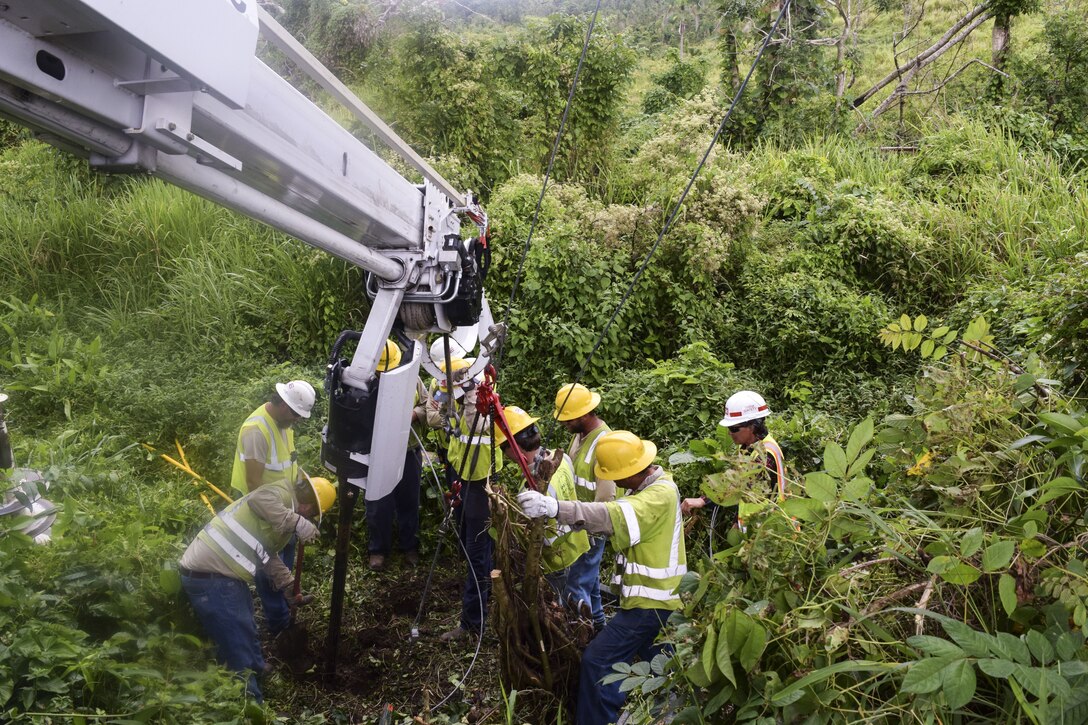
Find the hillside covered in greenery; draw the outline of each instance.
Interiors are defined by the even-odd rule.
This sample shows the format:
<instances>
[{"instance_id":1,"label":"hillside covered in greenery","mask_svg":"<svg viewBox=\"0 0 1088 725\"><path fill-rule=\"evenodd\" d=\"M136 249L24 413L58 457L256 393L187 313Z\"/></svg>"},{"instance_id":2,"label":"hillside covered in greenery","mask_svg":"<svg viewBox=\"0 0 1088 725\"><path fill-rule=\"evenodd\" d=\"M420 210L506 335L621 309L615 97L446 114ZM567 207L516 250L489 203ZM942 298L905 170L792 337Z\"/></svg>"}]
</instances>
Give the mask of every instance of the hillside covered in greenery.
<instances>
[{"instance_id":1,"label":"hillside covered in greenery","mask_svg":"<svg viewBox=\"0 0 1088 725\"><path fill-rule=\"evenodd\" d=\"M763 392L773 412L769 427L788 456L792 497L759 513L747 536L710 537L706 518L689 525L685 608L664 633L677 653L624 671L633 722L844 722L1088 722L1088 517L1088 411L1088 7L1081 2L991 0L978 4L796 0L665 235L663 231L781 6L723 0L630 1L601 7L535 226L536 205L595 3L534 1L283 0L279 19L455 185L479 192L492 219L494 258L486 286L496 314L512 305L500 379L504 401L547 416L556 388L577 376L602 394L604 419L655 441L684 493L728 501L747 497L751 473L716 425L728 395L745 387ZM388 703L395 722L524 722L538 717L537 702L508 692L496 673L494 638L485 637L479 659L432 640L407 641L424 572L367 572L361 547L349 573L346 658L358 664L340 687L326 687L313 672L272 674L264 709L245 701L243 685L214 664L174 574L177 557L209 515L197 485L158 457L181 455L211 482L227 481L239 422L283 378L323 379L329 348L341 329L360 329L369 307L358 269L154 179L99 175L5 122L0 129L0 373L17 466L42 470L59 513L50 545L37 546L0 517L0 714L13 722L331 722L373 722ZM333 533L329 525L308 553L305 585L319 600L302 615L316 643L325 633ZM428 627L436 632L454 620L459 561L447 541ZM297 430L303 464L318 468L322 401L312 420ZM424 555L438 544L439 491L424 500ZM262 57L290 79L296 71L269 47ZM642 266L646 268L605 336L601 334ZM323 94L299 80L301 90L342 118ZM343 123L385 152L344 114ZM359 515L355 546L367 536Z\"/></svg>"}]
</instances>

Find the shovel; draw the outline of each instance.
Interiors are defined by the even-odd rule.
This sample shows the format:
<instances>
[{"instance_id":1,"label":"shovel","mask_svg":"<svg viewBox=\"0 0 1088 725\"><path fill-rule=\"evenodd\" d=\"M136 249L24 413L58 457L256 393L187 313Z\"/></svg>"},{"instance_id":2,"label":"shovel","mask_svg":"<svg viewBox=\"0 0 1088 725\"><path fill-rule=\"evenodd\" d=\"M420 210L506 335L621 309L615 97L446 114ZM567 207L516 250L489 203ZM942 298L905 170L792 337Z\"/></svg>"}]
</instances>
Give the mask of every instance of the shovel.
<instances>
[{"instance_id":1,"label":"shovel","mask_svg":"<svg viewBox=\"0 0 1088 725\"><path fill-rule=\"evenodd\" d=\"M275 645L278 658L285 663L293 674L298 675L305 673L313 665L313 657L308 644L308 631L296 621L297 607L301 594L301 577L304 559L304 544L299 540L295 569L295 579L290 599L291 621L288 627L277 636Z\"/></svg>"}]
</instances>

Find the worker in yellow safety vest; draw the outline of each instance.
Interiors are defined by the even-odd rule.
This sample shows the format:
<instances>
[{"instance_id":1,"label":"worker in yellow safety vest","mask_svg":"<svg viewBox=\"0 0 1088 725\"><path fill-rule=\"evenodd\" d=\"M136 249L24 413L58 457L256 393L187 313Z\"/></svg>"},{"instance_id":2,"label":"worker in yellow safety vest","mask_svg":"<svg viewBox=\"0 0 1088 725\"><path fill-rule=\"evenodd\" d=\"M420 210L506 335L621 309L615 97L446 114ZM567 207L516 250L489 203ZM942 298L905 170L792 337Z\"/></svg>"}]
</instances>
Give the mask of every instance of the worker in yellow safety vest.
<instances>
[{"instance_id":1,"label":"worker in yellow safety vest","mask_svg":"<svg viewBox=\"0 0 1088 725\"><path fill-rule=\"evenodd\" d=\"M240 497L267 485L275 485L289 490L303 478L295 449L293 425L300 420L309 418L317 396L312 385L304 380L294 380L286 383L277 383L270 400L257 407L244 421L238 434L231 481L236 496ZM276 589L263 571L259 571L254 582L261 601L267 630L273 636L290 626L291 614L287 601L282 593ZM289 568L294 564L296 540L290 537L275 551Z\"/></svg>"},{"instance_id":2,"label":"worker in yellow safety vest","mask_svg":"<svg viewBox=\"0 0 1088 725\"><path fill-rule=\"evenodd\" d=\"M568 447L574 466L576 489L579 502L610 501L615 497L615 484L611 481L598 478L594 470L596 446L601 437L612 429L597 415L601 396L580 384L572 383L561 387L556 394L554 416L573 437ZM600 571L605 545L605 537L590 536L590 548L569 569L565 602L583 616L590 618L598 631L605 625L605 618L601 598Z\"/></svg>"},{"instance_id":3,"label":"worker in yellow safety vest","mask_svg":"<svg viewBox=\"0 0 1088 725\"><path fill-rule=\"evenodd\" d=\"M719 425L726 427L733 442L746 451L752 451L759 442L766 453L764 461L770 490L779 502L784 500L788 494L785 460L781 447L769 433L765 422L770 413L769 407L762 396L752 391L743 390L736 393L727 400L724 415ZM730 519L735 519L739 528L745 529L745 503L737 507L725 507ZM684 513L706 506L708 501L706 496L683 499L682 507Z\"/></svg>"},{"instance_id":4,"label":"worker in yellow safety vest","mask_svg":"<svg viewBox=\"0 0 1088 725\"><path fill-rule=\"evenodd\" d=\"M493 541L490 535L490 511L487 490L490 472L500 470L502 463L501 452L495 451L492 461L491 416L476 414L476 387L483 379L466 377L473 360L464 358L452 358L447 373L445 362L438 365L445 377L439 381L435 393L427 407L427 425L437 430L440 444L445 445L448 482L459 486L459 501L454 510L455 523L467 561L459 625L439 636L443 642L453 642L482 633L490 590L490 573L492 566ZM446 421L443 409L445 405L452 406L453 421Z\"/></svg>"},{"instance_id":5,"label":"worker in yellow safety vest","mask_svg":"<svg viewBox=\"0 0 1088 725\"><path fill-rule=\"evenodd\" d=\"M560 501L532 490L520 493L517 498L525 514L531 518L547 516L573 528L611 537L620 567L620 610L587 647L582 657L575 725L604 725L615 722L626 697L618 682L603 684L602 679L613 671L613 664L632 661L637 655L647 661L660 649L653 645L669 613L682 608L678 587L687 570L686 553L678 489L668 473L653 463L657 450L656 445L624 430L605 434L597 444L595 474L626 490L628 495L611 502Z\"/></svg>"},{"instance_id":6,"label":"worker in yellow safety vest","mask_svg":"<svg viewBox=\"0 0 1088 725\"><path fill-rule=\"evenodd\" d=\"M531 472L540 485L546 485L546 494L560 501L577 501L573 460L559 449L550 450L543 448L540 430L536 424L538 420L518 406L507 406L504 411L505 417L514 441L526 457ZM565 597L567 576L570 565L589 549L589 538L585 531L574 531L569 525L552 522L547 526L540 560L545 577L561 601ZM495 432L497 444L506 456L510 456L510 441L498 427Z\"/></svg>"},{"instance_id":7,"label":"worker in yellow safety vest","mask_svg":"<svg viewBox=\"0 0 1088 725\"><path fill-rule=\"evenodd\" d=\"M260 702L262 695L257 679L267 669L258 639L249 585L261 571L268 576L272 587L283 595L295 581L291 570L276 554L295 534L305 544L317 538L322 514L332 507L337 491L328 480L314 477L292 486L265 485L237 500L214 517L187 547L179 563L182 585L206 634L215 642L219 663L245 676L250 695Z\"/></svg>"}]
</instances>

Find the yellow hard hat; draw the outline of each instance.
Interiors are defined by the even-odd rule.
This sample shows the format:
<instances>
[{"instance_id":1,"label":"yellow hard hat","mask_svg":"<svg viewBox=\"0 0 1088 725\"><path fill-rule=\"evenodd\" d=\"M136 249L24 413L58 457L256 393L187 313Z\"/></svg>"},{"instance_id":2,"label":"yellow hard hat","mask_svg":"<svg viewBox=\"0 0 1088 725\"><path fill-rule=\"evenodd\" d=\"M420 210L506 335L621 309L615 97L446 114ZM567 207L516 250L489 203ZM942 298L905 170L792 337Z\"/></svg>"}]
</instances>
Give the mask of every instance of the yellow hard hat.
<instances>
[{"instance_id":1,"label":"yellow hard hat","mask_svg":"<svg viewBox=\"0 0 1088 725\"><path fill-rule=\"evenodd\" d=\"M402 354L398 345L392 340L387 340L378 363L377 372L385 372L398 367L402 359Z\"/></svg>"},{"instance_id":2,"label":"yellow hard hat","mask_svg":"<svg viewBox=\"0 0 1088 725\"><path fill-rule=\"evenodd\" d=\"M459 381L456 380L456 372L469 368L471 364L468 360L461 358L455 358L450 361L451 370L455 377L455 383ZM447 380L444 378L439 381L439 389L444 393L448 393ZM446 373L445 362L441 362L438 366L443 373Z\"/></svg>"},{"instance_id":3,"label":"yellow hard hat","mask_svg":"<svg viewBox=\"0 0 1088 725\"><path fill-rule=\"evenodd\" d=\"M601 399L599 394L591 391L582 384L567 384L560 388L556 395L554 417L560 421L574 420L595 409L599 404Z\"/></svg>"},{"instance_id":4,"label":"yellow hard hat","mask_svg":"<svg viewBox=\"0 0 1088 725\"><path fill-rule=\"evenodd\" d=\"M595 453L596 460L594 472L598 478L616 481L625 479L641 472L652 463L657 453L657 447L653 442L641 439L629 431L614 431L601 436L596 446Z\"/></svg>"},{"instance_id":5,"label":"yellow hard hat","mask_svg":"<svg viewBox=\"0 0 1088 725\"><path fill-rule=\"evenodd\" d=\"M504 410L507 423L510 429L511 435L515 436L519 433L537 422L539 418L533 417L520 407L514 406L506 406ZM496 437L495 442L497 446L501 446L506 440L504 433L500 429L496 427L495 434Z\"/></svg>"},{"instance_id":6,"label":"yellow hard hat","mask_svg":"<svg viewBox=\"0 0 1088 725\"><path fill-rule=\"evenodd\" d=\"M336 501L337 493L337 489L328 479L321 477L306 477L314 493L319 508L318 525L321 521L322 515L329 510Z\"/></svg>"}]
</instances>

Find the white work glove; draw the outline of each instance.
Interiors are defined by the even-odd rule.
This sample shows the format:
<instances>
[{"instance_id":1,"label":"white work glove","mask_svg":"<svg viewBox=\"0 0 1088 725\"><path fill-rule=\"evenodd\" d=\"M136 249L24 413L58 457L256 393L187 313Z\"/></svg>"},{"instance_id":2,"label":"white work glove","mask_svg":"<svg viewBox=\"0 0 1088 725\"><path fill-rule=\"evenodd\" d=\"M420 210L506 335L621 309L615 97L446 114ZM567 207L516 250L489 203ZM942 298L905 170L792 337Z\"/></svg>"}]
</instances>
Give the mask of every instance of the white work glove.
<instances>
[{"instance_id":1,"label":"white work glove","mask_svg":"<svg viewBox=\"0 0 1088 725\"><path fill-rule=\"evenodd\" d=\"M553 518L558 514L558 501L551 497L532 490L527 490L517 494L517 499L525 515L530 518L548 517Z\"/></svg>"},{"instance_id":2,"label":"white work glove","mask_svg":"<svg viewBox=\"0 0 1088 725\"><path fill-rule=\"evenodd\" d=\"M317 526L303 516L299 515L296 522L295 531L298 538L302 543L307 544L317 540L319 536L319 530Z\"/></svg>"}]
</instances>

